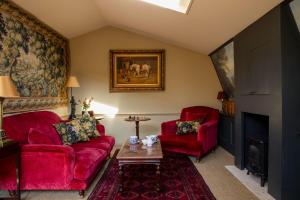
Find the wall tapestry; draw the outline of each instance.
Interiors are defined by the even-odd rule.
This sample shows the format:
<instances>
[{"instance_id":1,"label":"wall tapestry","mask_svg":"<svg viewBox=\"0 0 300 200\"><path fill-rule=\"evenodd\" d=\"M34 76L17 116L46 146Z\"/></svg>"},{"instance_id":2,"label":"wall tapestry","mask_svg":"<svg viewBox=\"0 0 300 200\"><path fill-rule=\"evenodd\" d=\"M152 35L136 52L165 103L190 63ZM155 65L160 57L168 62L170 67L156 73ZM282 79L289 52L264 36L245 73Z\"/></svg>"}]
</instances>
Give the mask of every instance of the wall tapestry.
<instances>
[{"instance_id":1,"label":"wall tapestry","mask_svg":"<svg viewBox=\"0 0 300 200\"><path fill-rule=\"evenodd\" d=\"M36 18L9 1L5 0L0 0L0 75L9 75L14 83L21 98L13 99L9 99L5 101L4 108L5 113L25 111L32 110L53 108L67 103L67 96L65 84L67 75L68 57L68 40L41 22Z\"/></svg>"},{"instance_id":2,"label":"wall tapestry","mask_svg":"<svg viewBox=\"0 0 300 200\"><path fill-rule=\"evenodd\" d=\"M234 96L234 90L235 86L234 81L234 48L233 41L232 41L211 54L210 56L215 67L218 76L222 87L225 92L228 96L229 98L233 98Z\"/></svg>"},{"instance_id":3,"label":"wall tapestry","mask_svg":"<svg viewBox=\"0 0 300 200\"><path fill-rule=\"evenodd\" d=\"M122 92L145 91L155 91L164 89L164 77L165 59L164 61L165 51L163 50L110 50L110 92Z\"/></svg>"}]
</instances>

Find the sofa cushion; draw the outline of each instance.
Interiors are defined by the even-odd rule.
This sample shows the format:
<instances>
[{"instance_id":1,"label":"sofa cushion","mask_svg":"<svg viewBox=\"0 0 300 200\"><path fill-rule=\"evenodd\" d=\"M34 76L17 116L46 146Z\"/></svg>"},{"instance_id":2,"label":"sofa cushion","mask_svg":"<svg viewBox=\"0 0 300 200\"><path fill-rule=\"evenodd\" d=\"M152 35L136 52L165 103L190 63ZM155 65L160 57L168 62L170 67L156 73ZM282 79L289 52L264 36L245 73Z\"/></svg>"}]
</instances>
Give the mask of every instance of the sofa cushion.
<instances>
[{"instance_id":1,"label":"sofa cushion","mask_svg":"<svg viewBox=\"0 0 300 200\"><path fill-rule=\"evenodd\" d=\"M79 137L77 132L76 131L75 127L71 124L67 123L56 123L58 124L53 124L53 125L56 129L61 138L62 141L64 145L70 145L78 142L79 141Z\"/></svg>"},{"instance_id":2,"label":"sofa cushion","mask_svg":"<svg viewBox=\"0 0 300 200\"><path fill-rule=\"evenodd\" d=\"M114 137L110 136L100 136L96 138L92 138L90 141L86 142L81 142L74 144L73 144L70 146L74 148L75 152L77 148L83 148L81 147L88 148L96 148L104 150L109 154L113 147L115 143L115 141Z\"/></svg>"},{"instance_id":3,"label":"sofa cushion","mask_svg":"<svg viewBox=\"0 0 300 200\"><path fill-rule=\"evenodd\" d=\"M71 145L72 148L76 151L77 151L83 148L92 148L104 150L107 154L109 154L111 149L109 144L104 142L94 143L96 142L87 141L89 142L81 142L74 144Z\"/></svg>"},{"instance_id":4,"label":"sofa cushion","mask_svg":"<svg viewBox=\"0 0 300 200\"><path fill-rule=\"evenodd\" d=\"M160 140L162 145L165 146L172 146L181 148L185 149L183 148L194 150L200 150L201 148L201 143L197 141L197 135L195 134L190 134L186 135L160 135Z\"/></svg>"},{"instance_id":5,"label":"sofa cushion","mask_svg":"<svg viewBox=\"0 0 300 200\"><path fill-rule=\"evenodd\" d=\"M97 122L98 121L94 118L96 117L92 117L88 114L84 114L79 120L80 120L81 127L83 132L85 132L87 134L89 138L94 138L100 136L100 135L96 128Z\"/></svg>"},{"instance_id":6,"label":"sofa cushion","mask_svg":"<svg viewBox=\"0 0 300 200\"><path fill-rule=\"evenodd\" d=\"M74 178L80 180L87 180L98 170L96 169L99 165L99 164L105 160L107 155L105 151L100 149L92 148L82 148L82 149L76 152L75 151L76 157L76 158L74 170Z\"/></svg>"},{"instance_id":7,"label":"sofa cushion","mask_svg":"<svg viewBox=\"0 0 300 200\"><path fill-rule=\"evenodd\" d=\"M32 127L29 131L28 136L28 143L31 144L55 144L47 135L43 133L40 130L33 128Z\"/></svg>"},{"instance_id":8,"label":"sofa cushion","mask_svg":"<svg viewBox=\"0 0 300 200\"><path fill-rule=\"evenodd\" d=\"M73 120L69 121L71 122L66 122L74 126L75 129L77 134L78 134L79 140L80 141L89 141L89 138L87 133L83 128L79 119L75 119Z\"/></svg>"},{"instance_id":9,"label":"sofa cushion","mask_svg":"<svg viewBox=\"0 0 300 200\"><path fill-rule=\"evenodd\" d=\"M93 143L97 143L95 144L100 143L106 142L105 143L109 144L110 148L111 151L115 143L115 138L111 136L102 135L104 136L99 136L99 137L91 139L90 142Z\"/></svg>"},{"instance_id":10,"label":"sofa cushion","mask_svg":"<svg viewBox=\"0 0 300 200\"><path fill-rule=\"evenodd\" d=\"M177 129L176 134L179 135L183 135L193 133L197 133L198 129L200 125L199 121L177 121L176 123Z\"/></svg>"}]
</instances>

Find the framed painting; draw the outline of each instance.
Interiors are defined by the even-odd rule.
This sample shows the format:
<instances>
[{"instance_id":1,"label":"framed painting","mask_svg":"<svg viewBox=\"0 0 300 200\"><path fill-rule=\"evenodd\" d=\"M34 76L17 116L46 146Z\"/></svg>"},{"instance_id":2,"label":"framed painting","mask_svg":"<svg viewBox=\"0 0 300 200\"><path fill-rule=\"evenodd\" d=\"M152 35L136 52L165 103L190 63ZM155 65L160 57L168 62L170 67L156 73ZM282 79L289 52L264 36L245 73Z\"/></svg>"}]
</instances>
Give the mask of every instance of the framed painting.
<instances>
[{"instance_id":1,"label":"framed painting","mask_svg":"<svg viewBox=\"0 0 300 200\"><path fill-rule=\"evenodd\" d=\"M165 50L160 49L158 50L110 50L110 92L124 92L147 91L155 91L164 90L165 63Z\"/></svg>"},{"instance_id":2,"label":"framed painting","mask_svg":"<svg viewBox=\"0 0 300 200\"><path fill-rule=\"evenodd\" d=\"M229 98L233 98L234 96L234 91L235 87L234 80L234 46L233 41L229 41L215 51L210 54L211 59L213 63L219 79L222 87L226 94Z\"/></svg>"}]
</instances>

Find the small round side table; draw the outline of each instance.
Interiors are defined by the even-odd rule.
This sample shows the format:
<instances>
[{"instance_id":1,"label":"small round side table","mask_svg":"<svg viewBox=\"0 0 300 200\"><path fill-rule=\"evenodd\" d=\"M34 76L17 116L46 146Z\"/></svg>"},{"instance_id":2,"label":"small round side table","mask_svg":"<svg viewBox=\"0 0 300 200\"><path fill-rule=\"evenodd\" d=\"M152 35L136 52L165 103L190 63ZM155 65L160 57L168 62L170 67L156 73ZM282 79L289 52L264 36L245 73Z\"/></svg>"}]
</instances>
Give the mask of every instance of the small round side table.
<instances>
[{"instance_id":1,"label":"small round side table","mask_svg":"<svg viewBox=\"0 0 300 200\"><path fill-rule=\"evenodd\" d=\"M131 122L135 122L136 126L136 135L138 138L139 140L139 122L142 121L148 121L152 119L148 117L138 117L134 116L136 117L126 118L125 117L125 121Z\"/></svg>"}]
</instances>

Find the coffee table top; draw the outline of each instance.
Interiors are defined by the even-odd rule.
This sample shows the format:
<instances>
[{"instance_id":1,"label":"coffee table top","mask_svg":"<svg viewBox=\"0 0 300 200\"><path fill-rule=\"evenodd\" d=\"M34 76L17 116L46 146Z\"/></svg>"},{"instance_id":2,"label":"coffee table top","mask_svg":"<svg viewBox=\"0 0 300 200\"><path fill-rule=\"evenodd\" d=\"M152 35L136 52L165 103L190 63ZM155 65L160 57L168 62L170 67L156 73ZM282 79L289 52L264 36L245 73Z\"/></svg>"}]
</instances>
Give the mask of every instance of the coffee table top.
<instances>
[{"instance_id":1,"label":"coffee table top","mask_svg":"<svg viewBox=\"0 0 300 200\"><path fill-rule=\"evenodd\" d=\"M146 146L144 146L141 142L137 144L130 144L128 139L127 139L122 146L117 156L117 159L120 160L129 160L127 159L133 160L137 160L156 159L162 159L163 157L163 155L161 145L159 141L155 143L150 147Z\"/></svg>"}]
</instances>

